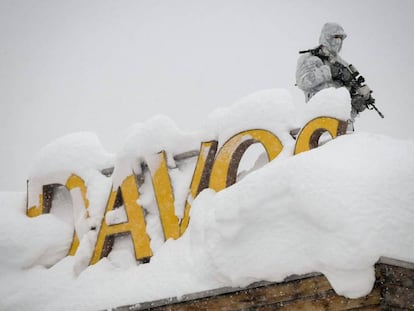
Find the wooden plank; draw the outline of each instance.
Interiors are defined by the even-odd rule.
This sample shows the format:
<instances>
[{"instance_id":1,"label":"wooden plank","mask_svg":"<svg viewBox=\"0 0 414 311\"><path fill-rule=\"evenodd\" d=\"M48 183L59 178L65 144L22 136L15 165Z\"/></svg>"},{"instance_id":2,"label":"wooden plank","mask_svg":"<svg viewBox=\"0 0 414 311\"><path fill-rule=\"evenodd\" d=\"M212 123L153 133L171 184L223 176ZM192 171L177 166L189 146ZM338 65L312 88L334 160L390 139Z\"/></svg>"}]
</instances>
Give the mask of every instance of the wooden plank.
<instances>
[{"instance_id":1,"label":"wooden plank","mask_svg":"<svg viewBox=\"0 0 414 311\"><path fill-rule=\"evenodd\" d=\"M191 311L196 310L243 310L247 309L264 310L336 310L349 310L360 307L371 307L367 310L379 310L380 294L380 290L376 289L368 296L358 299L349 299L335 294L325 277L320 276L307 279L290 282L286 284L274 284L257 288L239 291L239 292L210 297L205 299L192 301L155 308L151 308L151 310L166 310L170 311L181 310Z\"/></svg>"},{"instance_id":2,"label":"wooden plank","mask_svg":"<svg viewBox=\"0 0 414 311\"><path fill-rule=\"evenodd\" d=\"M408 263L392 260L388 260L389 264L385 264L381 263L376 265L376 277L381 289L381 305L383 310L414 310L414 271L412 263ZM396 266L396 264L400 264L402 266Z\"/></svg>"},{"instance_id":3,"label":"wooden plank","mask_svg":"<svg viewBox=\"0 0 414 311\"><path fill-rule=\"evenodd\" d=\"M336 295L325 276L316 273L303 276L293 276L280 283L261 282L253 284L246 288L224 288L186 295L180 301L176 298L172 298L130 306L119 307L114 310L118 311L148 310L171 311L179 310L190 311L219 310L223 311L232 310L304 310L308 311L317 310L332 310L337 311L346 310L350 311L363 310L367 311L378 310L396 311L401 310L414 310L414 271L409 265L400 266L378 263L376 267L376 282L373 291L367 296L357 299L351 299ZM399 261L392 261L394 265Z\"/></svg>"},{"instance_id":4,"label":"wooden plank","mask_svg":"<svg viewBox=\"0 0 414 311\"><path fill-rule=\"evenodd\" d=\"M269 285L242 290L236 292L218 295L212 297L185 302L157 308L151 308L151 310L233 310L268 304L281 301L288 301L296 299L300 297L314 296L318 294L322 294L332 289L326 278L322 276L318 276L284 283L274 283Z\"/></svg>"},{"instance_id":5,"label":"wooden plank","mask_svg":"<svg viewBox=\"0 0 414 311\"><path fill-rule=\"evenodd\" d=\"M377 274L377 278L388 285L393 285L403 287L410 288L414 290L414 270L406 269L402 267L393 266L389 265L379 264L376 268Z\"/></svg>"},{"instance_id":6,"label":"wooden plank","mask_svg":"<svg viewBox=\"0 0 414 311\"><path fill-rule=\"evenodd\" d=\"M338 295L332 290L323 295L319 295L296 299L289 302L282 302L256 309L261 311L274 310L276 309L281 311L288 310L318 311L323 310L337 311L346 310L361 310L362 308L366 308L366 310L380 310L380 289L376 288L369 295L356 299L351 299Z\"/></svg>"},{"instance_id":7,"label":"wooden plank","mask_svg":"<svg viewBox=\"0 0 414 311\"><path fill-rule=\"evenodd\" d=\"M384 308L389 307L395 307L402 308L406 310L414 310L414 290L411 288L401 287L393 285L387 285L383 288L382 292L383 304Z\"/></svg>"}]
</instances>

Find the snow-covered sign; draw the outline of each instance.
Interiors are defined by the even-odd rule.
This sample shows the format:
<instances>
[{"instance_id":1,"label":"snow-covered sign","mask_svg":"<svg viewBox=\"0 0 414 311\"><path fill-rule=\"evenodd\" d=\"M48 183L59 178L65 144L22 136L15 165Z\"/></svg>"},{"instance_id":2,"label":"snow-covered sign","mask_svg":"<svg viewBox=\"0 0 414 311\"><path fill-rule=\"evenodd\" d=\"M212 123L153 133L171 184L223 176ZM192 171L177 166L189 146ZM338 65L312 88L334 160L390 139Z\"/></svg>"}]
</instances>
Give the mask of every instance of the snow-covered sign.
<instances>
[{"instance_id":1,"label":"snow-covered sign","mask_svg":"<svg viewBox=\"0 0 414 311\"><path fill-rule=\"evenodd\" d=\"M145 164L149 169L162 227L165 240L179 238L185 231L188 225L191 203L202 190L209 188L217 192L222 190L236 183L239 165L243 155L252 144L258 143L262 145L269 161L274 160L283 149L283 144L275 134L265 129L249 129L236 134L225 142L214 141L202 142L198 155L189 189L189 193L181 220L177 217L174 205L174 194L168 170L167 151L161 151L153 155L145 155ZM144 207L140 204L139 185L137 177L132 170L129 175L123 177L120 185L114 185L109 193L104 195L107 199L104 215L100 224L92 224L89 229L95 231L98 227L98 233L94 250L90 261L93 265L103 257L108 255L113 245L114 237L127 234L131 236L136 260L146 260L153 255L150 245L150 238L147 233ZM88 188L85 182L85 177L69 172L65 169L59 169L46 179L42 178L42 183L36 182L36 175L28 183L28 216L33 217L50 212L54 187L63 186L71 193L74 209L83 216L84 223L90 218ZM294 150L294 155L317 147L322 134L326 132L333 138L346 133L347 122L329 117L317 117L307 123L298 134ZM75 230L68 255L74 255L79 245L80 238ZM37 204L31 204L38 198ZM60 179L65 182L59 184ZM221 148L217 151L220 144Z\"/></svg>"},{"instance_id":2,"label":"snow-covered sign","mask_svg":"<svg viewBox=\"0 0 414 311\"><path fill-rule=\"evenodd\" d=\"M281 281L290 275L320 272L325 275L337 293L349 297L360 297L370 292L375 279L373 266L381 256L414 262L414 146L414 142L360 132L329 139L342 133L349 114L350 99L346 89L327 89L319 93L301 110L296 110L288 93L283 90L266 90L251 95L232 105L213 112L198 132L184 133L168 118L159 116L129 128L122 149L115 155L106 152L95 135L90 133L76 133L59 139L44 147L34 160L26 194L0 193L0 298L0 310L96 310L170 297L227 286L244 286L260 280ZM330 135L322 136L323 146L315 147L324 128ZM291 135L291 129L302 128L295 141Z\"/></svg>"}]
</instances>

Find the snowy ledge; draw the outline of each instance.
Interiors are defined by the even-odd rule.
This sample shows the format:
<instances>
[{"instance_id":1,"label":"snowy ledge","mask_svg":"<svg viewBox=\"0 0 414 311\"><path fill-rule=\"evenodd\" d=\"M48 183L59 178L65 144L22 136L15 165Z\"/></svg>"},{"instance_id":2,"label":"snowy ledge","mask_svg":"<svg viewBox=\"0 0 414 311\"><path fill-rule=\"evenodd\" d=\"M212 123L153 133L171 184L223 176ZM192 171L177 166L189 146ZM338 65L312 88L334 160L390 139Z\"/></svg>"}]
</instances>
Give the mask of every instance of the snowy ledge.
<instances>
[{"instance_id":1,"label":"snowy ledge","mask_svg":"<svg viewBox=\"0 0 414 311\"><path fill-rule=\"evenodd\" d=\"M43 181L61 183L65 173L76 173L83 177L88 190L88 209L73 210L74 203L82 200L82 193L76 189L75 197L62 187L55 196L50 213L31 218L26 216L26 193L0 193L0 274L0 310L96 310L184 295L218 288L241 287L260 281L281 282L291 275L306 275L315 271L323 274L337 294L352 298L362 297L370 293L375 284L375 265L382 256L414 262L414 149L414 141L358 132L336 138L313 150L293 156L294 141L289 132L320 112L344 120L349 113L349 94L339 89L320 92L304 114L295 112L288 94L280 90L267 90L251 95L232 106L213 112L199 133L182 133L167 117L158 117L132 127L121 151L115 155L107 154L94 134L78 133L51 143L36 157L30 178L40 189ZM185 233L178 239L165 241L150 176L140 164L144 161L152 168L161 162L148 161L148 155L166 150L168 168L174 191L174 205L177 218L183 217L184 204L189 196L188 190L195 163L190 161L177 165L174 155L197 149L201 141L216 140L222 144L241 130L263 128L276 134L284 145L284 151L272 161L263 161L262 152L257 153L235 184L221 191L206 189L191 201L191 220ZM137 263L129 236L117 237L111 252L95 264L89 265L111 188L120 184L124 176L132 173L146 175L139 187L140 196L136 203L144 206L146 227L154 255L148 264ZM75 228L80 240L75 256L67 256ZM122 220L125 216L121 207L104 218L109 222ZM110 177L102 174L101 170L112 166L116 168Z\"/></svg>"},{"instance_id":2,"label":"snowy ledge","mask_svg":"<svg viewBox=\"0 0 414 311\"><path fill-rule=\"evenodd\" d=\"M372 292L363 298L349 299L333 294L330 286L324 288L323 283L327 281L321 273L310 273L299 276L294 275L287 278L281 283L274 283L265 281L257 282L243 288L237 288L227 287L185 295L179 298L175 297L114 308L112 311L131 311L156 310L191 310L195 308L207 310L217 308L228 308L232 310L244 310L250 307L277 307L311 309L321 305L328 306L332 309L345 310L350 308L376 307L386 310L392 308L409 308L414 306L414 263L406 262L382 256L376 265L376 283ZM303 290L306 282L314 284L310 292ZM411 292L411 294L401 295L402 292ZM389 290L390 286L393 290Z\"/></svg>"}]
</instances>

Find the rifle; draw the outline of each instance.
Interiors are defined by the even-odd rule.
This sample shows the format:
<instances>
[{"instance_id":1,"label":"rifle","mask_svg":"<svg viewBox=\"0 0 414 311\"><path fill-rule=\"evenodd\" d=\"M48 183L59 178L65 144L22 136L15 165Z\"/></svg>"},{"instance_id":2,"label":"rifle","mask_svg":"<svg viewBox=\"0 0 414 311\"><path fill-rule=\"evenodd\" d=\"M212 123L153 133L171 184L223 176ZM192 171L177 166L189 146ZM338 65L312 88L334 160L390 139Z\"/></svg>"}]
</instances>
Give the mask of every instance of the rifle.
<instances>
[{"instance_id":1,"label":"rifle","mask_svg":"<svg viewBox=\"0 0 414 311\"><path fill-rule=\"evenodd\" d=\"M328 61L331 71L332 79L340 85L346 87L350 93L352 101L351 103L354 109L358 112L364 111L365 107L369 110L375 110L382 119L384 116L375 105L375 100L372 96L372 91L365 83L365 78L359 74L358 70L352 65L345 65L339 62L328 52L325 47L321 45L316 48L298 52L301 54L309 53L319 58L323 61Z\"/></svg>"}]
</instances>

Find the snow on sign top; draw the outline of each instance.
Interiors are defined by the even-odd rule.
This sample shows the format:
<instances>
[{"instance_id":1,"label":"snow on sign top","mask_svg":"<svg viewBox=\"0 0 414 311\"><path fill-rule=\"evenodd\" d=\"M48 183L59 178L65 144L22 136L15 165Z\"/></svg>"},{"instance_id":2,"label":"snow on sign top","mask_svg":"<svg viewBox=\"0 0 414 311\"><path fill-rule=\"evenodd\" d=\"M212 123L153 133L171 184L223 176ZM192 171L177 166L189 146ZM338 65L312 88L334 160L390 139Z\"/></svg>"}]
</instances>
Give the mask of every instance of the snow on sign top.
<instances>
[{"instance_id":1,"label":"snow on sign top","mask_svg":"<svg viewBox=\"0 0 414 311\"><path fill-rule=\"evenodd\" d=\"M259 280L281 281L289 275L316 272L324 273L338 293L351 297L363 296L372 289L374 278L373 265L381 255L414 262L414 208L412 204L414 197L414 143L366 133L344 135L316 149L293 156L299 145L289 134L289 130L307 124L312 118L324 116L347 120L349 112L349 95L342 89L329 89L319 93L300 115L294 110L289 95L284 90L267 90L251 95L232 106L213 113L199 132L190 135L179 131L169 119L162 116L132 127L121 151L115 155L106 154L93 134L75 134L61 139L49 145L39 154L29 179L28 206L34 214L43 212L39 207L39 195L47 184L63 184L54 189L50 213L31 218L26 216L25 194L0 193L0 206L3 215L0 219L0 310L21 310L96 310L170 297L226 286L243 286ZM212 154L216 154L211 172L213 182L203 188L203 166ZM111 251L102 258L96 250L99 243L109 245L105 237L112 234L116 237ZM180 158L176 155L196 149L201 156ZM137 228L123 227L122 222L130 221L135 216ZM187 216L187 229L180 227L178 220ZM235 158L241 161L237 170L228 163ZM102 169L115 167L111 176L102 174ZM134 241L134 233L139 232L140 241ZM262 142L248 147L253 139ZM74 243L74 227L78 241ZM141 263L151 257L149 263Z\"/></svg>"}]
</instances>

